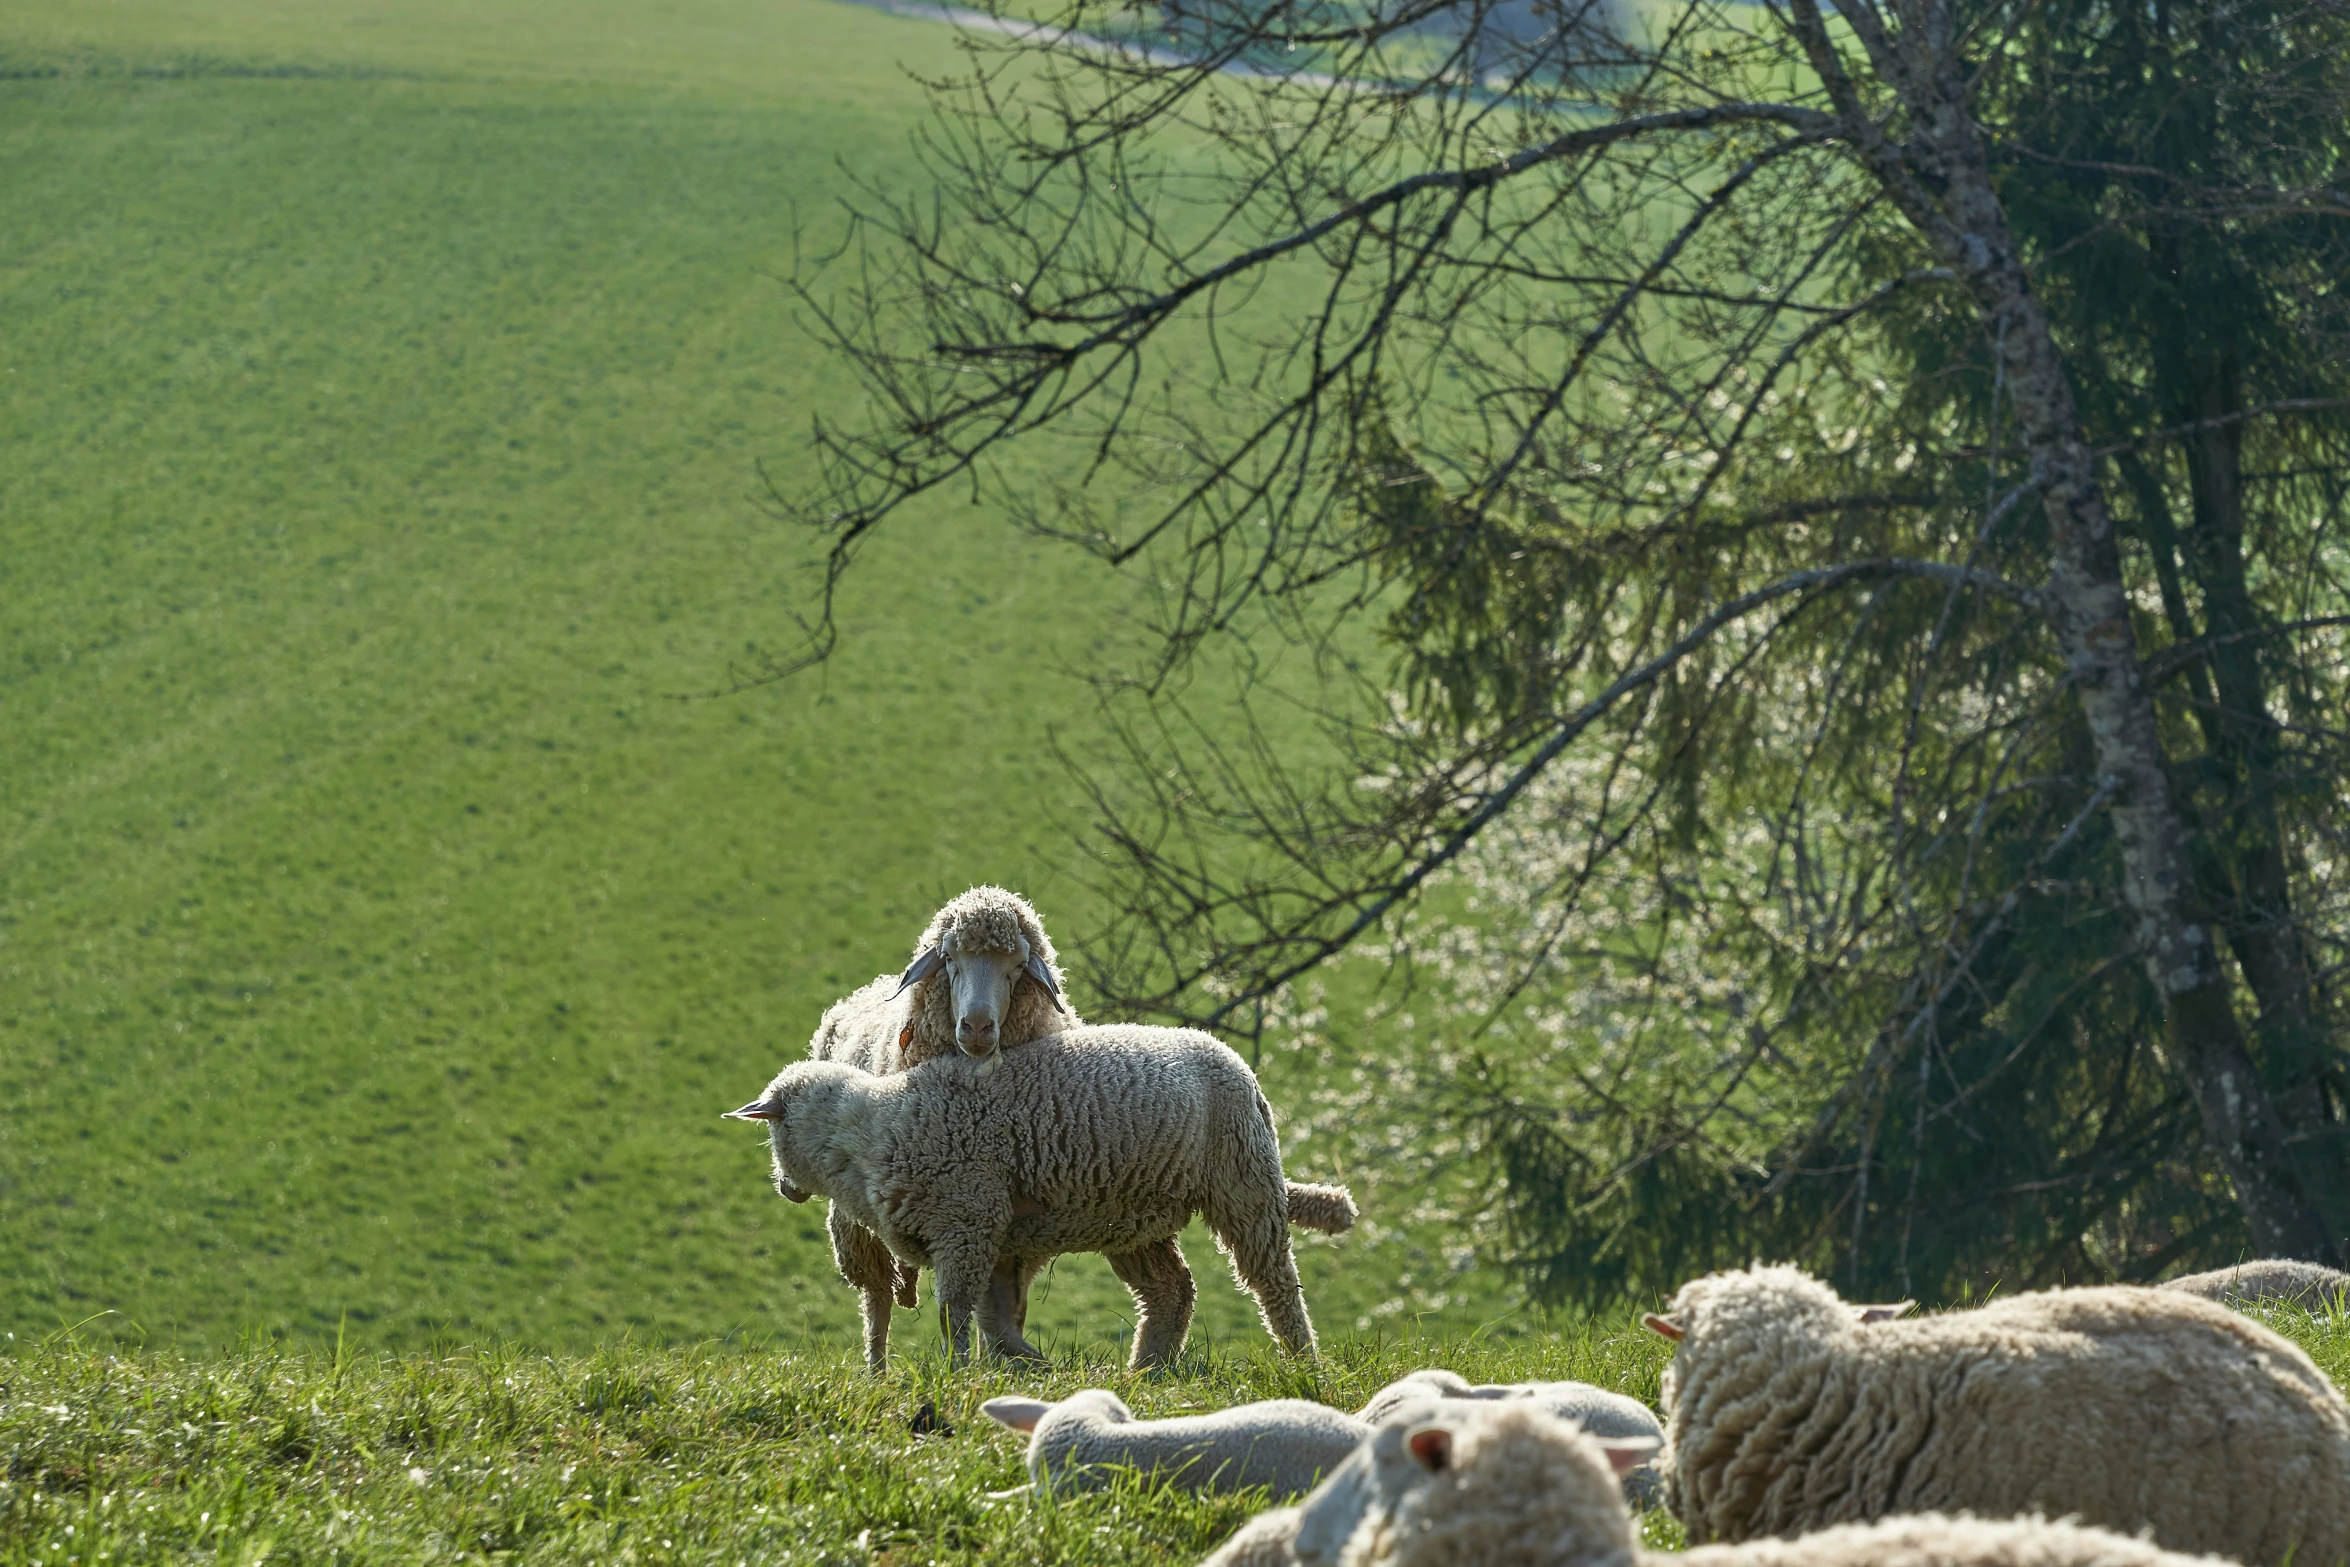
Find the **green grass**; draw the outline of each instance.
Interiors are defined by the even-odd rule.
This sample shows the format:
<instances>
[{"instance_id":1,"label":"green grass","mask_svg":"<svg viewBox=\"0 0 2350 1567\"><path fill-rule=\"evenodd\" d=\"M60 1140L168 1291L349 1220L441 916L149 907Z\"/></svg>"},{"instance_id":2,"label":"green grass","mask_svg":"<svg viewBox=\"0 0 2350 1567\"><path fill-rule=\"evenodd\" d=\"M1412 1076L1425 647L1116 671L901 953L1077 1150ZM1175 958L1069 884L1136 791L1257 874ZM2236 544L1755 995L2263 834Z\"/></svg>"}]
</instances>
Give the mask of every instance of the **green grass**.
<instances>
[{"instance_id":1,"label":"green grass","mask_svg":"<svg viewBox=\"0 0 2350 1567\"><path fill-rule=\"evenodd\" d=\"M1087 926L1081 804L1046 743L1095 735L1079 677L1124 645L1126 590L1088 565L952 501L910 518L870 548L844 602L845 650L820 679L704 702L748 643L778 643L810 549L761 507L759 463L790 463L796 431L855 391L794 329L781 286L796 223L821 234L850 168L902 182L921 97L903 73L952 63L947 31L823 0L363 5L44 1L0 11L0 1016L0 1326L28 1336L110 1311L94 1329L197 1351L264 1334L414 1349L445 1335L579 1349L612 1338L847 1343L855 1312L822 1247L820 1213L773 1200L754 1133L717 1118L801 1049L823 1005L904 956L935 901L983 878L1024 887L1066 933ZM1395 1295L1396 1261L1316 1240L1304 1260L1321 1320L1345 1327ZM1097 1258L1070 1258L1038 1298L1046 1338L1115 1331L1125 1299ZM1195 1236L1206 1332L1254 1335L1253 1311ZM1507 1310L1483 1296L1451 1306L1456 1326Z\"/></svg>"},{"instance_id":2,"label":"green grass","mask_svg":"<svg viewBox=\"0 0 2350 1567\"><path fill-rule=\"evenodd\" d=\"M1056 1397L1085 1386L1112 1386L1146 1418L1301 1395L1351 1408L1403 1370L1441 1363L1477 1379L1577 1378L1654 1399L1667 1348L1628 1318L1536 1338L1429 1349L1361 1340L1334 1346L1318 1368L1281 1363L1260 1346L1194 1348L1168 1375L1132 1379L1102 1341L1074 1350L1047 1375L948 1369L931 1355L872 1379L831 1351L610 1346L581 1356L451 1347L404 1356L286 1352L264 1345L198 1358L18 1341L0 1361L0 1562L65 1567L152 1561L366 1563L496 1559L524 1562L931 1564L987 1561L1103 1564L1196 1560L1265 1501L1261 1496L1190 1498L1127 1477L1103 1493L1041 1501L987 1496L1024 1483L1023 1440L992 1426L976 1406L1000 1390ZM2278 1308L2263 1314L2339 1381L2350 1369L2350 1320ZM1677 1524L1658 1512L1642 1520L1652 1545L1678 1545Z\"/></svg>"},{"instance_id":3,"label":"green grass","mask_svg":"<svg viewBox=\"0 0 2350 1567\"><path fill-rule=\"evenodd\" d=\"M981 1399L1013 1388L1051 1398L1085 1386L1113 1386L1143 1415L1166 1415L1270 1397L1311 1396L1352 1408L1399 1372L1433 1361L1402 1347L1350 1342L1314 1368L1280 1363L1257 1343L1235 1351L1193 1349L1170 1376L1129 1378L1109 1345L1096 1341L1045 1376L949 1370L932 1357L872 1379L831 1353L610 1347L581 1357L471 1348L395 1357L288 1354L264 1347L197 1359L47 1346L0 1358L0 1561L81 1564L157 1561L413 1562L462 1558L563 1562L1147 1562L1195 1560L1264 1502L1261 1497L1188 1498L1127 1479L1104 1494L1041 1503L986 1495L1024 1483L1023 1442L978 1413ZM1453 1349L1434 1358L1480 1378L1578 1377L1653 1397L1664 1347L1629 1321L1543 1340ZM927 1404L953 1433L915 1435L914 1419Z\"/></svg>"}]
</instances>

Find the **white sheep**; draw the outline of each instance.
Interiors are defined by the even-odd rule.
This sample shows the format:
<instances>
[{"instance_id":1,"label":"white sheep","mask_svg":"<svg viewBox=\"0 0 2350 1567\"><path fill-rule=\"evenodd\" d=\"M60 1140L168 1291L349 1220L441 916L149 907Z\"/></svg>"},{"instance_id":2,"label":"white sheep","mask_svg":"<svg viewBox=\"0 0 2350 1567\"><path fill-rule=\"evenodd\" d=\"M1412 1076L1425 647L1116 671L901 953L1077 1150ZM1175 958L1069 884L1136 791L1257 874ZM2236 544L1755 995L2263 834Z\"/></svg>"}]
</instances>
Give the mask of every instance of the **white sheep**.
<instances>
[{"instance_id":1,"label":"white sheep","mask_svg":"<svg viewBox=\"0 0 2350 1567\"><path fill-rule=\"evenodd\" d=\"M983 1412L1012 1430L1032 1433L1025 1464L1038 1489L1083 1490L1105 1486L1117 1469L1129 1469L1188 1492L1229 1492L1266 1486L1276 1495L1301 1495L1348 1456L1371 1431L1362 1420L1324 1404L1295 1399L1259 1401L1200 1415L1140 1421L1112 1391L1091 1388L1054 1403L1016 1397L997 1397L982 1404Z\"/></svg>"},{"instance_id":2,"label":"white sheep","mask_svg":"<svg viewBox=\"0 0 2350 1567\"><path fill-rule=\"evenodd\" d=\"M1292 1399L1253 1402L1202 1415L1140 1421L1114 1392L1093 1388L1056 1403L1009 1396L987 1400L982 1411L1014 1431L1032 1434L1025 1460L1033 1484L1064 1489L1099 1487L1116 1468L1133 1469L1189 1491L1222 1492L1268 1485L1277 1496L1302 1492L1349 1455L1375 1428L1404 1410L1453 1398L1477 1401L1525 1400L1600 1437L1642 1438L1660 1446L1663 1428L1645 1404L1578 1381L1475 1386L1448 1370L1413 1372L1377 1392L1354 1416L1319 1403ZM1645 1466L1626 1478L1645 1497L1657 1482Z\"/></svg>"},{"instance_id":3,"label":"white sheep","mask_svg":"<svg viewBox=\"0 0 2350 1567\"><path fill-rule=\"evenodd\" d=\"M1650 1325L1678 1341L1662 1394L1668 1418L1667 1500L1697 1542L1789 1534L1900 1513L1958 1509L1990 1517L2050 1513L2151 1536L2169 1549L2220 1553L2244 1562L2336 1567L2350 1551L2350 1405L2301 1350L2258 1323L2185 1293L2133 1288L2059 1289L1914 1321L1863 1324L1832 1289L1791 1267L1760 1267L1693 1280Z\"/></svg>"},{"instance_id":4,"label":"white sheep","mask_svg":"<svg viewBox=\"0 0 2350 1567\"><path fill-rule=\"evenodd\" d=\"M805 1061L783 1069L760 1099L731 1114L768 1123L778 1192L797 1201L821 1192L904 1261L935 1268L957 1359L999 1260L1093 1250L1117 1256L1172 1237L1196 1214L1205 1218L1279 1344L1292 1353L1311 1354L1315 1343L1286 1229L1289 1222L1340 1227L1353 1221L1354 1205L1344 1189L1291 1183L1283 1176L1272 1114L1245 1062L1213 1037L1193 1031L1116 1026L1077 1029L1039 1039L984 1062L948 1055L882 1078L845 1063Z\"/></svg>"},{"instance_id":5,"label":"white sheep","mask_svg":"<svg viewBox=\"0 0 2350 1567\"><path fill-rule=\"evenodd\" d=\"M982 884L948 901L930 919L904 972L879 977L826 1010L810 1042L811 1059L841 1061L880 1076L959 1051L979 1059L1082 1022L1067 1002L1056 951L1033 905L1007 889ZM918 1269L893 1257L880 1239L833 1204L827 1222L836 1267L858 1292L868 1366L877 1372L886 1366L892 1298L909 1309L917 1305ZM1170 1320L1187 1322L1195 1291L1179 1248L1171 1239L1107 1261L1137 1297L1138 1320L1164 1338ZM1043 1358L1023 1336L1029 1287L1044 1259L1006 1258L981 1307L980 1329L998 1353L1017 1358Z\"/></svg>"},{"instance_id":6,"label":"white sheep","mask_svg":"<svg viewBox=\"0 0 2350 1567\"><path fill-rule=\"evenodd\" d=\"M2350 1294L2350 1274L2312 1262L2289 1259L2261 1259L2226 1268L2174 1278L2159 1286L2232 1305L2280 1300L2311 1311L2337 1310Z\"/></svg>"},{"instance_id":7,"label":"white sheep","mask_svg":"<svg viewBox=\"0 0 2350 1567\"><path fill-rule=\"evenodd\" d=\"M1793 1539L1773 1539L1672 1553L1643 1551L1615 1479L1642 1458L1645 1441L1604 1442L1522 1401L1418 1408L1385 1425L1300 1505L1259 1514L1208 1558L1206 1567L2218 1567L2213 1559L2182 1556L2116 1533L2035 1519L1996 1521L1924 1515L1839 1527Z\"/></svg>"}]
</instances>

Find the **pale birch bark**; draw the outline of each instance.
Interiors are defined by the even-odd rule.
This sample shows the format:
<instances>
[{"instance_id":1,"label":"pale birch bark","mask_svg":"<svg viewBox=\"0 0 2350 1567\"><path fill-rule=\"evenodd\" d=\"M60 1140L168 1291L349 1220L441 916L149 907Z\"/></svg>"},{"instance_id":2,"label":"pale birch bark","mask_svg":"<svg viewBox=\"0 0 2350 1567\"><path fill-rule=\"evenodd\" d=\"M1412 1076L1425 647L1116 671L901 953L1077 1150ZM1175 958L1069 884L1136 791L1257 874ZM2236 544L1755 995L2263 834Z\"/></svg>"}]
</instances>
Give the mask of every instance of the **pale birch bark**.
<instances>
[{"instance_id":1,"label":"pale birch bark","mask_svg":"<svg viewBox=\"0 0 2350 1567\"><path fill-rule=\"evenodd\" d=\"M1899 30L1887 32L1866 0L1844 11L1882 83L1899 98L1912 138L1898 147L1864 106L1813 0L1793 0L1794 23L1839 112L1845 136L1879 183L1972 296L2003 357L2006 386L2055 549L2046 602L2107 785L2139 953L2165 1010L2164 1055L2199 1107L2211 1153L2231 1183L2260 1254L2338 1263L2341 1254L2297 1176L2281 1118L2249 1055L2209 925L2194 907L2188 829L2171 791L2151 697L2142 675L2112 522L2063 361L1992 183L1979 128L1969 113L1950 11L1937 0L1897 0L1888 9Z\"/></svg>"}]
</instances>

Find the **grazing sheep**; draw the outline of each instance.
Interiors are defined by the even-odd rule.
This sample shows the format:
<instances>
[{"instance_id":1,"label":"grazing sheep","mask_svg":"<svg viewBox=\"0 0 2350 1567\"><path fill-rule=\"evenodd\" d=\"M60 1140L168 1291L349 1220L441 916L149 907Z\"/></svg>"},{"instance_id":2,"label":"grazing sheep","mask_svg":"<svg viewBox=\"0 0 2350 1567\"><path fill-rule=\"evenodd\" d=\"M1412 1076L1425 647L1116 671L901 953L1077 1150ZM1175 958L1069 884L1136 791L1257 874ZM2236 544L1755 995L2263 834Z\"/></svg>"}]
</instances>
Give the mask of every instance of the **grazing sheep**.
<instances>
[{"instance_id":1,"label":"grazing sheep","mask_svg":"<svg viewBox=\"0 0 2350 1567\"><path fill-rule=\"evenodd\" d=\"M1106 1390L1087 1390L1057 1404L1019 1397L999 1397L981 1406L986 1414L1014 1430L1032 1434L1025 1462L1035 1484L1086 1488L1106 1483L1106 1470L1123 1467L1159 1476L1185 1490L1219 1492L1268 1485L1280 1496L1302 1492L1349 1455L1374 1429L1403 1411L1454 1398L1481 1401L1524 1400L1601 1438L1642 1438L1659 1447L1664 1431L1653 1412L1633 1398L1578 1382L1472 1385L1448 1370L1416 1371L1381 1389L1356 1416L1307 1400L1273 1400L1240 1405L1210 1414L1138 1421L1120 1398ZM1627 1491L1643 1501L1659 1482L1645 1465L1626 1477Z\"/></svg>"},{"instance_id":2,"label":"grazing sheep","mask_svg":"<svg viewBox=\"0 0 2350 1567\"><path fill-rule=\"evenodd\" d=\"M2350 1274L2311 1262L2288 1259L2265 1259L2169 1280L2158 1287L2233 1305L2280 1300L2313 1312L2340 1308L2350 1290Z\"/></svg>"},{"instance_id":3,"label":"grazing sheep","mask_svg":"<svg viewBox=\"0 0 2350 1567\"><path fill-rule=\"evenodd\" d=\"M2141 1539L2040 1519L1997 1521L1924 1515L1835 1528L1793 1540L1773 1539L1672 1553L1643 1551L1614 1479L1638 1459L1646 1443L1606 1443L1519 1400L1493 1405L1443 1405L1388 1423L1300 1505L1259 1514L1207 1559L1206 1567L2220 1567L2213 1559L2175 1555Z\"/></svg>"},{"instance_id":4,"label":"grazing sheep","mask_svg":"<svg viewBox=\"0 0 2350 1567\"><path fill-rule=\"evenodd\" d=\"M932 915L903 974L882 975L826 1011L810 1043L810 1058L844 1062L880 1076L959 1051L982 1060L1046 1034L1082 1025L1068 1002L1054 947L1033 906L1007 889L982 885L953 898ZM1177 1243L1169 1238L1105 1259L1137 1299L1137 1362L1154 1364L1181 1349L1197 1289ZM893 1257L881 1240L832 1204L827 1225L837 1268L858 1291L868 1365L877 1372L886 1366L892 1298L909 1309L917 1304L918 1269ZM1015 1358L1044 1358L1023 1336L1030 1285L1047 1257L1005 1258L980 1309L980 1330L999 1353Z\"/></svg>"},{"instance_id":5,"label":"grazing sheep","mask_svg":"<svg viewBox=\"0 0 2350 1567\"><path fill-rule=\"evenodd\" d=\"M1668 1421L1667 1499L1695 1542L1783 1535L1898 1513L1956 1509L1987 1516L2050 1513L2152 1537L2169 1549L2223 1554L2247 1563L2338 1567L2350 1550L2350 1405L2297 1347L2255 1322L2188 1294L2134 1288L2058 1289L1910 1322L1861 1323L1831 1288L1790 1267L1760 1267L1691 1281L1650 1325L1679 1343L1663 1382Z\"/></svg>"},{"instance_id":6,"label":"grazing sheep","mask_svg":"<svg viewBox=\"0 0 2350 1567\"><path fill-rule=\"evenodd\" d=\"M783 1069L759 1100L731 1114L768 1122L778 1191L796 1201L820 1192L881 1238L898 1259L938 1269L952 1352L959 1360L998 1260L1092 1250L1118 1256L1173 1237L1195 1213L1204 1217L1259 1304L1267 1328L1288 1352L1311 1355L1315 1343L1286 1229L1290 1221L1352 1219L1353 1203L1344 1190L1286 1182L1270 1110L1245 1062L1218 1041L1194 1031L1114 1026L1068 1030L983 1062L947 1055L884 1078L838 1062L802 1062ZM1137 1358L1151 1335L1138 1325Z\"/></svg>"}]
</instances>

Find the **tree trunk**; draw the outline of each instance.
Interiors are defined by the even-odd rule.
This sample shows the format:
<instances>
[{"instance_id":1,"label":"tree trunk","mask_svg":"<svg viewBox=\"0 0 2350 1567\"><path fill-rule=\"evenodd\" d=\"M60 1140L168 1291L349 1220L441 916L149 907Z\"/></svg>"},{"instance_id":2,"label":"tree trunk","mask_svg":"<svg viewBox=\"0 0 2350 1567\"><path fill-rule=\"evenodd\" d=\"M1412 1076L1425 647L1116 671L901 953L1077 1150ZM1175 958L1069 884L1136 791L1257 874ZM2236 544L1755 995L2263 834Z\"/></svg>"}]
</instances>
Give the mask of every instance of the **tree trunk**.
<instances>
[{"instance_id":1,"label":"tree trunk","mask_svg":"<svg viewBox=\"0 0 2350 1567\"><path fill-rule=\"evenodd\" d=\"M2207 832L2228 903L2222 926L2259 1007L2259 1033L2267 1080L2276 1090L2280 1113L2299 1150L2298 1162L2309 1195L2330 1215L2340 1185L2323 1083L2328 1055L2317 1027L2309 964L2293 902L2276 796L2281 751L2278 730L2268 705L2256 633L2261 623L2245 581L2240 422L2199 429L2186 442L2194 518L2184 553L2203 593L2206 634L2219 639L2208 654L2214 709L2203 726L2210 749L2227 773L2231 795ZM2191 398L2176 399L2191 421L2241 415L2241 396L2230 364L2204 366Z\"/></svg>"},{"instance_id":2,"label":"tree trunk","mask_svg":"<svg viewBox=\"0 0 2350 1567\"><path fill-rule=\"evenodd\" d=\"M2165 1011L2165 1058L2197 1103L2211 1152L2230 1181L2260 1254L2337 1263L2337 1249L2295 1168L2279 1113L2249 1058L2211 933L2190 907L2189 835L2171 792L2150 694L2141 675L2115 534L2060 352L2029 281L1988 171L1978 128L1969 114L1950 16L1936 0L1900 7L1901 37L1863 36L1868 48L1896 64L1882 72L1903 98L1918 137L1897 149L1860 110L1838 63L1821 59L1822 29L1811 51L1830 81L1858 150L1909 218L1971 293L2002 354L2007 389L2055 546L2047 603L2092 740L2100 774L2113 793L2112 815L2137 945Z\"/></svg>"}]
</instances>

